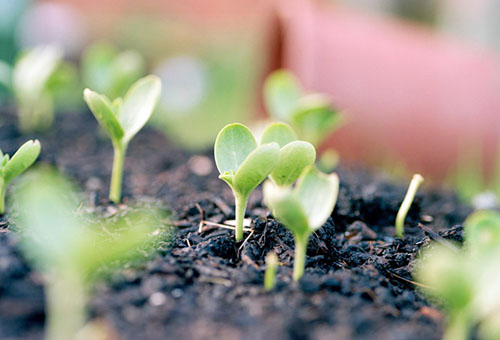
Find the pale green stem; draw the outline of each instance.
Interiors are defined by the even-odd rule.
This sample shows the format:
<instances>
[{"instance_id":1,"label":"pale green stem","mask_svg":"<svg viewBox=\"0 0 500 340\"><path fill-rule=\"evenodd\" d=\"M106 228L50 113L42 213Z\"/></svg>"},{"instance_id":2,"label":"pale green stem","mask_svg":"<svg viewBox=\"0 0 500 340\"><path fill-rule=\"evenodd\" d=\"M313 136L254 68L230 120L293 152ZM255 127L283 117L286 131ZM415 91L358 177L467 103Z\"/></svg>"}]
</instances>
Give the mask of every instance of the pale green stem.
<instances>
[{"instance_id":1,"label":"pale green stem","mask_svg":"<svg viewBox=\"0 0 500 340\"><path fill-rule=\"evenodd\" d=\"M266 257L266 266L264 280L264 286L266 291L269 291L273 289L275 285L276 277L276 273L277 267L279 264L277 256L274 252L270 252Z\"/></svg>"},{"instance_id":2,"label":"pale green stem","mask_svg":"<svg viewBox=\"0 0 500 340\"><path fill-rule=\"evenodd\" d=\"M236 209L235 213L236 217L235 230L235 240L238 241L242 241L243 239L243 226L246 208L248 200L248 196L246 196L235 194L235 209Z\"/></svg>"},{"instance_id":3,"label":"pale green stem","mask_svg":"<svg viewBox=\"0 0 500 340\"><path fill-rule=\"evenodd\" d=\"M452 316L448 323L443 336L443 340L468 340L470 331L470 323L468 318L465 313L459 313Z\"/></svg>"},{"instance_id":4,"label":"pale green stem","mask_svg":"<svg viewBox=\"0 0 500 340\"><path fill-rule=\"evenodd\" d=\"M126 150L126 145L122 145L119 143L113 143L114 149L114 155L111 182L109 197L112 202L119 203L121 200L122 182L123 172L123 168Z\"/></svg>"},{"instance_id":5,"label":"pale green stem","mask_svg":"<svg viewBox=\"0 0 500 340\"><path fill-rule=\"evenodd\" d=\"M0 179L0 214L4 214L5 212L5 199L7 183L2 179Z\"/></svg>"},{"instance_id":6,"label":"pale green stem","mask_svg":"<svg viewBox=\"0 0 500 340\"><path fill-rule=\"evenodd\" d=\"M293 281L297 281L303 276L305 268L305 262L306 256L307 246L309 234L307 233L303 235L294 234L295 246L294 271L293 269Z\"/></svg>"},{"instance_id":7,"label":"pale green stem","mask_svg":"<svg viewBox=\"0 0 500 340\"><path fill-rule=\"evenodd\" d=\"M415 174L412 179L405 197L397 214L395 223L396 235L398 237L403 237L404 231L404 221L413 201L417 191L419 187L425 179L421 175Z\"/></svg>"},{"instance_id":8,"label":"pale green stem","mask_svg":"<svg viewBox=\"0 0 500 340\"><path fill-rule=\"evenodd\" d=\"M74 339L78 331L84 326L86 318L86 302L87 298L86 291L82 282L78 276L64 275L65 274L50 278L46 285L45 291L46 297L46 312L47 316L46 327L46 340L65 340Z\"/></svg>"}]
</instances>

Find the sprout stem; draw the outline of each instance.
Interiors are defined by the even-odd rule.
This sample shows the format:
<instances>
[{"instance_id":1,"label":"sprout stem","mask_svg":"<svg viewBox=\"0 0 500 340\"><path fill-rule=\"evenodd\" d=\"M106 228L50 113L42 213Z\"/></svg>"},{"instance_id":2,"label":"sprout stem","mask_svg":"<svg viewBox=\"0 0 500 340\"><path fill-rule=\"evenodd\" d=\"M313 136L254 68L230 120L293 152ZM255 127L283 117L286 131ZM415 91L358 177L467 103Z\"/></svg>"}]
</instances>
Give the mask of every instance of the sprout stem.
<instances>
[{"instance_id":1,"label":"sprout stem","mask_svg":"<svg viewBox=\"0 0 500 340\"><path fill-rule=\"evenodd\" d=\"M293 281L297 281L303 276L305 268L305 261L307 246L309 236L308 232L302 235L295 233L294 237L295 243L295 256L294 260Z\"/></svg>"},{"instance_id":2,"label":"sprout stem","mask_svg":"<svg viewBox=\"0 0 500 340\"><path fill-rule=\"evenodd\" d=\"M266 291L269 291L273 289L275 285L276 277L276 273L277 267L279 264L277 255L273 252L271 251L266 257L266 267L264 281L264 287Z\"/></svg>"},{"instance_id":3,"label":"sprout stem","mask_svg":"<svg viewBox=\"0 0 500 340\"><path fill-rule=\"evenodd\" d=\"M235 233L235 241L239 241L243 240L243 225L245 214L247 204L248 200L248 196L235 195L235 205L236 209L235 214L236 214Z\"/></svg>"},{"instance_id":4,"label":"sprout stem","mask_svg":"<svg viewBox=\"0 0 500 340\"><path fill-rule=\"evenodd\" d=\"M2 179L0 179L0 214L4 214L5 212L5 200L6 188L7 186L4 180Z\"/></svg>"},{"instance_id":5,"label":"sprout stem","mask_svg":"<svg viewBox=\"0 0 500 340\"><path fill-rule=\"evenodd\" d=\"M451 317L446 328L443 336L443 340L465 340L469 339L470 328L468 319L463 312Z\"/></svg>"},{"instance_id":6,"label":"sprout stem","mask_svg":"<svg viewBox=\"0 0 500 340\"><path fill-rule=\"evenodd\" d=\"M81 280L75 275L61 274L49 279L46 285L46 298L47 310L46 314L48 318L47 322L46 335L46 340L61 340L74 339L78 331L84 326L86 317L85 312L86 292Z\"/></svg>"},{"instance_id":7,"label":"sprout stem","mask_svg":"<svg viewBox=\"0 0 500 340\"><path fill-rule=\"evenodd\" d=\"M424 180L424 178L419 174L415 174L412 179L409 186L408 190L404 199L397 214L396 221L395 220L396 236L399 237L403 237L404 231L404 221L416 194L417 190Z\"/></svg>"},{"instance_id":8,"label":"sprout stem","mask_svg":"<svg viewBox=\"0 0 500 340\"><path fill-rule=\"evenodd\" d=\"M111 201L115 203L119 203L121 199L123 169L126 150L126 146L121 145L118 143L114 143L114 156L112 172L111 180L111 184L109 197Z\"/></svg>"}]
</instances>

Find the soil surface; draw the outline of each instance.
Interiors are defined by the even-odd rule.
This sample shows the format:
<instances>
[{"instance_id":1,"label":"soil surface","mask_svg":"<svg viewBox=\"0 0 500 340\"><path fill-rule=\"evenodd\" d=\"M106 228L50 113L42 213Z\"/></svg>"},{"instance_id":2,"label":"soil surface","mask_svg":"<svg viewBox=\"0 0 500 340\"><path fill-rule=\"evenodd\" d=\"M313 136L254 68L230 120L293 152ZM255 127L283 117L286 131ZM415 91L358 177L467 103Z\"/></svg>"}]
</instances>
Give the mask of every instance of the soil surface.
<instances>
[{"instance_id":1,"label":"soil surface","mask_svg":"<svg viewBox=\"0 0 500 340\"><path fill-rule=\"evenodd\" d=\"M185 153L167 141L162 134L148 128L139 133L129 146L125 165L124 204L116 206L109 203L107 194L113 154L110 141L102 134L90 113L59 115L51 132L24 137L17 131L15 117L7 111L0 122L0 146L4 152L13 153L27 138L38 137L43 145L39 163L53 164L82 187L89 207L112 215L127 205L145 201L172 212L171 224L175 226L175 237L165 241L152 259L140 265L118 271L110 280L100 282L94 290L90 305L90 317L112 329L116 338L131 339L369 339L379 340L441 339L444 315L420 293L410 275L419 251L433 239L446 238L461 241L462 230L459 225L471 209L460 204L453 193L441 190L423 190L417 197L406 220L406 237L395 239L393 221L409 183L397 183L381 175L341 166L338 171L341 185L338 201L331 218L310 238L305 276L296 284L291 281L294 249L292 235L269 215L261 203L260 188L251 196L247 214L251 219L252 233L246 233L245 242L235 243L230 230L205 225L200 234L199 225L202 219L218 223L234 218L232 193L219 178L210 152L196 155ZM18 249L19 234L11 229L8 214L0 222L0 339L39 339L43 338L44 296L41 275L32 269ZM281 265L278 269L276 289L268 293L263 290L264 258L271 249L278 255Z\"/></svg>"}]
</instances>

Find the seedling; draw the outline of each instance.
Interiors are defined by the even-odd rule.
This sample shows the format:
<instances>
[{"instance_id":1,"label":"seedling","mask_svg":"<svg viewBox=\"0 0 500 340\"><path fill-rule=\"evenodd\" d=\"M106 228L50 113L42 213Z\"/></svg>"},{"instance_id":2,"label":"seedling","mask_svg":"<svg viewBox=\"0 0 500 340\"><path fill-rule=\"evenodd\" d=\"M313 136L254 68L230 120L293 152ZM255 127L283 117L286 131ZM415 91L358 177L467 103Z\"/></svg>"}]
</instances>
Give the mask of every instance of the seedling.
<instances>
[{"instance_id":1,"label":"seedling","mask_svg":"<svg viewBox=\"0 0 500 340\"><path fill-rule=\"evenodd\" d=\"M135 214L122 219L117 222L93 221L75 213L79 206L74 189L67 181L47 170L23 178L15 193L16 206L19 210L15 222L22 232L21 248L36 267L44 274L46 295L46 339L53 340L75 339L75 336L86 322L86 307L89 291L99 273L107 272L111 266L131 260L140 254L139 250L144 249L152 239L151 216L144 214ZM99 228L105 228L106 234ZM113 232L112 238L107 234Z\"/></svg>"},{"instance_id":2,"label":"seedling","mask_svg":"<svg viewBox=\"0 0 500 340\"><path fill-rule=\"evenodd\" d=\"M323 225L331 214L335 205L337 198L339 186L339 180L336 174L327 175L320 172L311 165L299 178L294 188L290 187L280 187L268 181L263 185L264 201L271 210L274 216L287 228L293 233L295 242L295 253L293 279L296 281L302 277L305 267L305 258L309 236Z\"/></svg>"},{"instance_id":3,"label":"seedling","mask_svg":"<svg viewBox=\"0 0 500 340\"><path fill-rule=\"evenodd\" d=\"M15 153L11 159L8 154L4 154L0 149L0 212L1 214L5 213L5 199L6 189L9 183L16 177L28 169L35 161L39 155L41 147L38 140L30 140L23 144Z\"/></svg>"},{"instance_id":4,"label":"seedling","mask_svg":"<svg viewBox=\"0 0 500 340\"><path fill-rule=\"evenodd\" d=\"M440 244L434 245L423 253L415 274L417 280L421 283L428 294L441 300L448 313L447 325L443 339L448 340L465 340L470 338L470 331L477 325L481 339L497 339L500 334L500 330L495 320L498 320L500 309L500 297L498 293L498 283L500 279L500 272L498 265L500 258L500 213L492 211L478 211L469 216L465 222L465 248L461 250Z\"/></svg>"},{"instance_id":5,"label":"seedling","mask_svg":"<svg viewBox=\"0 0 500 340\"><path fill-rule=\"evenodd\" d=\"M145 61L141 54L133 50L127 50L119 52L111 45L103 42L93 44L87 48L82 56L81 67L83 82L88 87L111 98L115 98L124 96L127 90L131 85L145 74Z\"/></svg>"},{"instance_id":6,"label":"seedling","mask_svg":"<svg viewBox=\"0 0 500 340\"><path fill-rule=\"evenodd\" d=\"M261 145L268 143L276 142L280 147L280 157L279 161L271 172L270 177L275 184L279 186L291 186L304 170L315 162L316 153L314 146L308 142L302 141L298 141L295 133L291 127L283 123L272 123L265 129L261 138Z\"/></svg>"},{"instance_id":7,"label":"seedling","mask_svg":"<svg viewBox=\"0 0 500 340\"><path fill-rule=\"evenodd\" d=\"M53 93L49 86L49 81L51 77L55 72L62 59L62 51L58 48L54 46L40 46L28 51L20 57L14 66L12 76L12 88L17 102L19 117L19 126L22 132L28 132L34 130L42 130L51 126L54 116L54 106Z\"/></svg>"},{"instance_id":8,"label":"seedling","mask_svg":"<svg viewBox=\"0 0 500 340\"><path fill-rule=\"evenodd\" d=\"M107 132L111 139L114 150L114 157L109 198L116 203L120 202L123 171L123 165L127 147L131 140L147 122L151 116L158 100L161 90L161 81L155 76L150 75L139 80L130 88L124 98L118 98L111 102L106 96L93 91L89 89L84 89L84 98L95 117L99 123Z\"/></svg>"},{"instance_id":9,"label":"seedling","mask_svg":"<svg viewBox=\"0 0 500 340\"><path fill-rule=\"evenodd\" d=\"M404 221L413 201L419 187L425 179L419 174L415 174L412 179L409 186L408 190L404 199L397 214L395 223L396 233L396 237L403 237L404 231Z\"/></svg>"},{"instance_id":10,"label":"seedling","mask_svg":"<svg viewBox=\"0 0 500 340\"><path fill-rule=\"evenodd\" d=\"M331 101L326 95L317 93L308 94L304 91L297 78L291 72L284 70L278 70L269 76L264 87L264 97L268 113L274 118L288 123L297 130L300 138L312 143L314 146L318 146L328 134L339 128L343 121L343 117L339 111L333 108Z\"/></svg>"},{"instance_id":11,"label":"seedling","mask_svg":"<svg viewBox=\"0 0 500 340\"><path fill-rule=\"evenodd\" d=\"M264 286L266 291L270 291L271 290L275 287L276 279L276 271L279 264L278 258L276 254L274 252L270 252L266 257L266 265L264 281Z\"/></svg>"},{"instance_id":12,"label":"seedling","mask_svg":"<svg viewBox=\"0 0 500 340\"><path fill-rule=\"evenodd\" d=\"M235 199L236 218L235 233L235 240L240 242L243 238L243 222L249 196L254 189L268 176L275 167L279 160L280 156L280 148L278 144L273 142L268 144L258 145L251 131L245 126L241 124L229 124L222 129L216 138L214 150L216 165L220 174L219 178L225 181L232 189Z\"/></svg>"}]
</instances>

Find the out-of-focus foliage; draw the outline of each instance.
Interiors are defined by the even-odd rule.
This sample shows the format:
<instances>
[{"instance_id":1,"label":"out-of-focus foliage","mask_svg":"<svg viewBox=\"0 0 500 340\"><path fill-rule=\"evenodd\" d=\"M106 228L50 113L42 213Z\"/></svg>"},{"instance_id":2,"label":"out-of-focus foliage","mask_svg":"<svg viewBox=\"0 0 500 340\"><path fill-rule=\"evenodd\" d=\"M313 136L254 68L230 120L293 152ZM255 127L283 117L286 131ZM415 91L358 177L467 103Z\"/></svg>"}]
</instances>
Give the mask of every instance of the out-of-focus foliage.
<instances>
[{"instance_id":1,"label":"out-of-focus foliage","mask_svg":"<svg viewBox=\"0 0 500 340\"><path fill-rule=\"evenodd\" d=\"M482 339L497 339L500 334L498 326L494 321L498 319L500 311L500 287L498 283L500 279L500 268L498 264L500 260L500 214L495 211L482 210L474 213L468 217L464 224L465 232L465 239L464 250L447 243L435 244L422 253L415 275L416 279L423 284L426 292L441 301L448 314L447 327L444 337L445 340L464 340L469 339L472 328L477 326Z\"/></svg>"},{"instance_id":2,"label":"out-of-focus foliage","mask_svg":"<svg viewBox=\"0 0 500 340\"><path fill-rule=\"evenodd\" d=\"M91 44L84 52L81 59L81 68L82 80L85 87L91 88L98 92L103 94L110 98L122 97L134 82L145 75L146 67L146 63L140 52L133 50L118 51L113 45L103 42Z\"/></svg>"},{"instance_id":3,"label":"out-of-focus foliage","mask_svg":"<svg viewBox=\"0 0 500 340\"><path fill-rule=\"evenodd\" d=\"M133 259L141 255L140 251L154 240L153 231L157 222L152 213L135 213L117 221L89 219L77 213L79 207L78 196L70 183L53 172L46 169L24 177L15 190L14 201L17 211L14 215L16 225L21 232L22 238L21 248L36 267L45 274L45 284L47 300L47 313L46 338L60 340L73 339L86 321L86 306L89 290L97 275L104 268L108 268L123 261Z\"/></svg>"}]
</instances>

